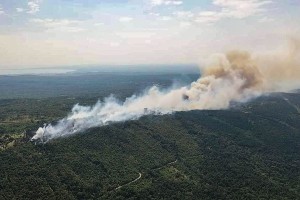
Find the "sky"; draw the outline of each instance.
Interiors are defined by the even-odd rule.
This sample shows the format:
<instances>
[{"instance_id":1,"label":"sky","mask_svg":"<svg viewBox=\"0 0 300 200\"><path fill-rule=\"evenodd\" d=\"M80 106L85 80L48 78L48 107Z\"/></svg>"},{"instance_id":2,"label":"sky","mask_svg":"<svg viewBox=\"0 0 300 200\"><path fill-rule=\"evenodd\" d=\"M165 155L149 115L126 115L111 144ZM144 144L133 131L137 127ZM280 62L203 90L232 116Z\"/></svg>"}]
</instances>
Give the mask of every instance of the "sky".
<instances>
[{"instance_id":1,"label":"sky","mask_svg":"<svg viewBox=\"0 0 300 200\"><path fill-rule=\"evenodd\" d=\"M0 0L0 69L67 66L74 65L106 65L157 64L196 64L211 54L236 49L242 49L254 52L270 52L282 48L287 38L300 35L300 0L295 0Z\"/></svg>"}]
</instances>

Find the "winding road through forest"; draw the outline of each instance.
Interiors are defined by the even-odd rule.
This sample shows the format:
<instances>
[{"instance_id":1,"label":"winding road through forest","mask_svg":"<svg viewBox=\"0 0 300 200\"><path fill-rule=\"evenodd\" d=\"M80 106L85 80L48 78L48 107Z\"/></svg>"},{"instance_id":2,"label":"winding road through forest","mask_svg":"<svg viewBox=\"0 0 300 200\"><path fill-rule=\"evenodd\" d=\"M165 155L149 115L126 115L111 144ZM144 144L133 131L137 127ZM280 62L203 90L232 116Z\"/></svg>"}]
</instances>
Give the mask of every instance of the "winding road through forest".
<instances>
[{"instance_id":1,"label":"winding road through forest","mask_svg":"<svg viewBox=\"0 0 300 200\"><path fill-rule=\"evenodd\" d=\"M119 186L113 190L118 190L125 186L129 185L137 181L142 177L142 173L140 172L139 171L139 176L135 179L120 186ZM152 169L153 170L157 170L169 165L175 164L178 160L176 159L177 160L168 163L162 166Z\"/></svg>"},{"instance_id":2,"label":"winding road through forest","mask_svg":"<svg viewBox=\"0 0 300 200\"><path fill-rule=\"evenodd\" d=\"M117 187L117 188L114 189L116 190L121 189L123 187L128 185L137 181L142 177L142 173L139 172L139 177L135 179L134 180L122 185Z\"/></svg>"}]
</instances>

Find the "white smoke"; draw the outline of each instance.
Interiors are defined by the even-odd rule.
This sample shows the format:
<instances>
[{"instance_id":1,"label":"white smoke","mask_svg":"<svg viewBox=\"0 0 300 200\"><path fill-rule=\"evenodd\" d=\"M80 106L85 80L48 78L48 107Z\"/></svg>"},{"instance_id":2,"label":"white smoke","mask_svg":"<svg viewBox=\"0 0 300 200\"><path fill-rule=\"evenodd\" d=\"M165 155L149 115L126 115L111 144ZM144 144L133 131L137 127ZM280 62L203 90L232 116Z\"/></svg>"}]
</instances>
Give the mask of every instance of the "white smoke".
<instances>
[{"instance_id":1,"label":"white smoke","mask_svg":"<svg viewBox=\"0 0 300 200\"><path fill-rule=\"evenodd\" d=\"M46 142L52 139L70 135L81 132L93 127L97 127L107 125L113 122L119 122L137 119L144 115L153 114L157 115L166 114L178 111L182 111L208 109L225 109L229 107L231 102L244 102L263 93L290 89L294 89L299 86L299 80L300 78L298 53L293 52L293 56L286 54L280 54L270 61L267 59L253 58L248 52L234 51L226 54L215 56L212 62L207 67L202 70L202 74L199 79L188 86L162 91L158 87L154 86L141 95L134 95L121 102L112 96L105 99L103 102L99 101L93 106L85 106L75 105L69 115L59 121L55 125L49 124L39 128L34 136L31 140L40 140ZM289 87L274 88L275 83L278 84L278 80L283 84L289 85ZM297 83L291 87L288 83L292 77ZM271 74L281 74L288 69L290 73L285 73L281 76L277 78Z\"/></svg>"}]
</instances>

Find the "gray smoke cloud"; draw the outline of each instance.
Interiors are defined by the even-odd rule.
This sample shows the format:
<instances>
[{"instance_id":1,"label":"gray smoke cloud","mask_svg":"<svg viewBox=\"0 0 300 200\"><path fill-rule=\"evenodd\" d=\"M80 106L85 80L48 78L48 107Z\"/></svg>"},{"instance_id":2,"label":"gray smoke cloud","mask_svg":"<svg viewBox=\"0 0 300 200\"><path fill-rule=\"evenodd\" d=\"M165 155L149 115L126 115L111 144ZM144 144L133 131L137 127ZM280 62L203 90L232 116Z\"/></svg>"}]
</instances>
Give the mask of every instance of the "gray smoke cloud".
<instances>
[{"instance_id":1,"label":"gray smoke cloud","mask_svg":"<svg viewBox=\"0 0 300 200\"><path fill-rule=\"evenodd\" d=\"M288 51L266 56L254 55L244 51L232 51L225 54L213 55L208 65L201 70L201 77L196 81L187 86L165 90L160 90L158 87L154 86L140 95L133 95L122 102L111 96L104 99L104 101L99 101L93 106L85 106L75 105L69 115L56 123L55 125L49 124L39 128L36 132L32 139L47 142L52 139L67 136L84 131L90 128L102 126L115 122L119 122L138 119L142 116L151 114L158 115L168 114L173 112L180 111L198 110L207 109L225 109L229 107L231 102L245 102L264 93L286 91L299 88L300 82L299 40L293 39L291 47Z\"/></svg>"}]
</instances>

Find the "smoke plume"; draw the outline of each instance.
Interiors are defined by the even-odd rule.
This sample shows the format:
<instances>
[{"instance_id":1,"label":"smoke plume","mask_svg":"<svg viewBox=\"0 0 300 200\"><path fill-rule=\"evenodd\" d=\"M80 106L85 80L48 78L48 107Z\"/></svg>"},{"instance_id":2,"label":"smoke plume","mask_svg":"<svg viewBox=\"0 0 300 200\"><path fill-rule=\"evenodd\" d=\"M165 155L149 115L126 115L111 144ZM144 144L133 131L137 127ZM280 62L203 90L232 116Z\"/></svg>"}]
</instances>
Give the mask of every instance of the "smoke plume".
<instances>
[{"instance_id":1,"label":"smoke plume","mask_svg":"<svg viewBox=\"0 0 300 200\"><path fill-rule=\"evenodd\" d=\"M137 119L144 115L153 114L160 115L180 111L208 109L225 109L229 107L231 102L244 102L265 93L273 92L286 91L297 89L300 85L300 65L299 56L300 44L299 40L294 39L290 49L286 52L266 56L253 55L244 51L231 51L224 55L221 54L213 56L209 64L201 70L201 77L190 85L164 91L154 86L140 95L133 95L122 102L111 96L104 99L104 101L99 101L93 106L85 106L75 105L69 115L56 123L55 125L49 124L39 128L34 136L31 140L40 140L46 142L54 138L66 136L81 132L93 127L107 125L113 122L118 122Z\"/></svg>"}]
</instances>

